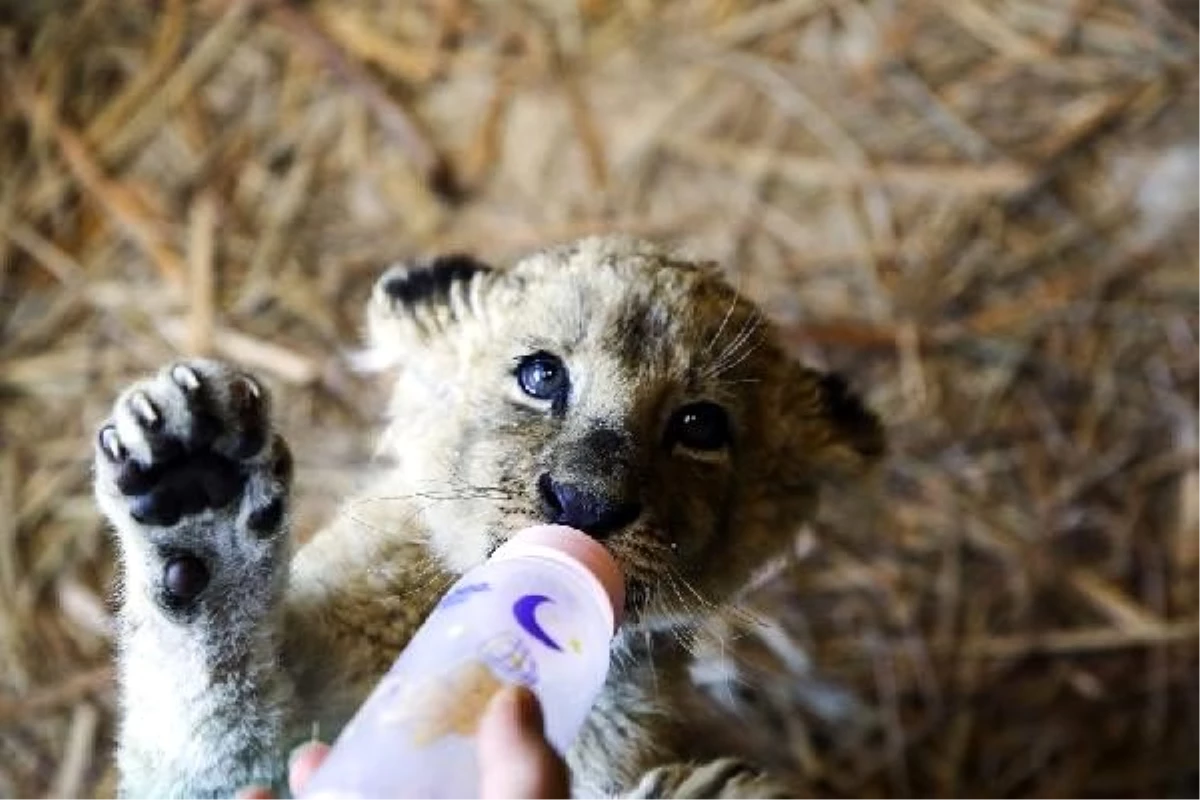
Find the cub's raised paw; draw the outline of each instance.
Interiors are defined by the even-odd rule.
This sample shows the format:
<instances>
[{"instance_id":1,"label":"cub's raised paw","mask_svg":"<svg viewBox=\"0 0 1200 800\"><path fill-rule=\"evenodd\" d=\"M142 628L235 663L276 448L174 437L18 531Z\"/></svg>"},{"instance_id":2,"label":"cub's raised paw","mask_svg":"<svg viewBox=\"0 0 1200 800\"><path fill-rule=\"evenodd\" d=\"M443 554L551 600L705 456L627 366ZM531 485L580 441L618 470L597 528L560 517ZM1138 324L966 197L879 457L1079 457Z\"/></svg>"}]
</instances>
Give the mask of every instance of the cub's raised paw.
<instances>
[{"instance_id":1,"label":"cub's raised paw","mask_svg":"<svg viewBox=\"0 0 1200 800\"><path fill-rule=\"evenodd\" d=\"M252 583L275 583L291 475L291 457L284 441L271 432L269 396L254 378L216 361L196 360L168 366L156 376L131 386L116 401L111 418L100 427L95 442L95 492L99 505L118 532L127 590L145 587L160 607L173 612L193 612L205 596L227 602L230 592L255 593Z\"/></svg>"}]
</instances>

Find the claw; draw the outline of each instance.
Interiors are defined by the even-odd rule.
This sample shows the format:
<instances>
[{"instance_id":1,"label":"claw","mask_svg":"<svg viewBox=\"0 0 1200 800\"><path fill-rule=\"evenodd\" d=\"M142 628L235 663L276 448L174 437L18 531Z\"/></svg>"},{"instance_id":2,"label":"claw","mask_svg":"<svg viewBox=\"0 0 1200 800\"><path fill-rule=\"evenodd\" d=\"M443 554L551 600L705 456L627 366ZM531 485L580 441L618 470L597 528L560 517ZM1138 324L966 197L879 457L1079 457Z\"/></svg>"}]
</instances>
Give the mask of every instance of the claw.
<instances>
[{"instance_id":1,"label":"claw","mask_svg":"<svg viewBox=\"0 0 1200 800\"><path fill-rule=\"evenodd\" d=\"M188 393L192 393L196 391L200 388L201 384L200 378L193 369L185 365L180 364L172 368L170 374L173 381Z\"/></svg>"},{"instance_id":2,"label":"claw","mask_svg":"<svg viewBox=\"0 0 1200 800\"><path fill-rule=\"evenodd\" d=\"M145 426L152 430L157 429L161 425L162 419L157 409L146 394L143 392L136 392L130 399L130 405L134 413Z\"/></svg>"},{"instance_id":3,"label":"claw","mask_svg":"<svg viewBox=\"0 0 1200 800\"><path fill-rule=\"evenodd\" d=\"M99 433L99 442L101 447L109 458L114 462L119 462L124 460L127 454L119 439L115 426L110 424L102 427Z\"/></svg>"},{"instance_id":4,"label":"claw","mask_svg":"<svg viewBox=\"0 0 1200 800\"><path fill-rule=\"evenodd\" d=\"M241 380L245 383L251 395L256 399L262 398L262 390L255 380L248 376L242 376Z\"/></svg>"}]
</instances>

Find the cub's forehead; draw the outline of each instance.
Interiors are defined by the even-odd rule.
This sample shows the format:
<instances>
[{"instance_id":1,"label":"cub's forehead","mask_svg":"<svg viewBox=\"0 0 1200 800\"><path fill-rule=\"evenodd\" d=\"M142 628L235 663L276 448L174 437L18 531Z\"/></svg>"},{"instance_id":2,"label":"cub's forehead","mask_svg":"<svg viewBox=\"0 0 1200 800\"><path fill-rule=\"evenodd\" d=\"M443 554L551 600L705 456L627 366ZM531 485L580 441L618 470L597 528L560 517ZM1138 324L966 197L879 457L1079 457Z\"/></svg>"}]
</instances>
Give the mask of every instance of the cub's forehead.
<instances>
[{"instance_id":1,"label":"cub's forehead","mask_svg":"<svg viewBox=\"0 0 1200 800\"><path fill-rule=\"evenodd\" d=\"M729 356L728 347L747 345L763 333L758 309L737 295L712 266L673 259L658 252L616 252L584 247L543 254L515 266L512 275L520 280L512 331L527 345L574 354L596 353L617 359L632 373L650 369L692 373L702 372Z\"/></svg>"}]
</instances>

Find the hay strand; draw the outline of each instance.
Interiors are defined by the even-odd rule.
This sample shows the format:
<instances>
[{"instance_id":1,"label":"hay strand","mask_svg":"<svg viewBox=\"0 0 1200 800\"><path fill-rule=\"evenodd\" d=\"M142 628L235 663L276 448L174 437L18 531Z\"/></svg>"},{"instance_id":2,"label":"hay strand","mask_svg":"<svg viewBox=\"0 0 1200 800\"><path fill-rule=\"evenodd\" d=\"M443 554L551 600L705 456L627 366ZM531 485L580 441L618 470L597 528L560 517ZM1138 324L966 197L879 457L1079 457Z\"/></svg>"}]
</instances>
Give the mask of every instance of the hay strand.
<instances>
[{"instance_id":1,"label":"hay strand","mask_svg":"<svg viewBox=\"0 0 1200 800\"><path fill-rule=\"evenodd\" d=\"M697 0L536 3L225 0L17 3L0 21L0 627L0 796L111 793L113 548L88 487L92 435L122 385L174 358L206 352L259 372L274 390L280 425L297 454L297 536L308 537L368 471L387 389L352 369L370 284L388 263L417 254L463 249L500 262L543 245L608 231L649 236L722 261L732 281L782 326L785 345L810 364L843 372L887 421L892 451L871 491L830 491L819 519L796 531L795 546L695 643L713 707L734 715L717 730L819 796L1195 796L1197 791L1198 545L1197 24L1196 9L1157 0L864 2Z\"/></svg>"}]
</instances>

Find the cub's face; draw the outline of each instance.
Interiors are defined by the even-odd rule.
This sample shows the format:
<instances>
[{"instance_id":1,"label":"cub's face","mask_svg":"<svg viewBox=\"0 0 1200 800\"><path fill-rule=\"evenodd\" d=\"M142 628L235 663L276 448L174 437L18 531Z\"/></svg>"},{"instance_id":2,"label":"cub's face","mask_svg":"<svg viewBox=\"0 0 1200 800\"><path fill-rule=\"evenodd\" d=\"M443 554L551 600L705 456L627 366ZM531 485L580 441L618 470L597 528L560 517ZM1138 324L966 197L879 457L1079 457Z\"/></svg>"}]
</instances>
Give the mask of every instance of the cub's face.
<instances>
[{"instance_id":1,"label":"cub's face","mask_svg":"<svg viewBox=\"0 0 1200 800\"><path fill-rule=\"evenodd\" d=\"M423 268L391 271L377 286L368 316L374 345L400 368L386 445L399 462L396 493L412 500L436 552L455 570L475 566L517 530L534 523L556 522L582 529L608 546L627 573L627 614L636 625L657 626L680 622L722 600L788 544L799 523L811 515L822 479L861 471L883 451L879 425L837 379L797 366L780 351L769 324L709 266L674 260L645 244L625 240L595 239L540 253L500 272L465 257L442 258Z\"/></svg>"}]
</instances>

